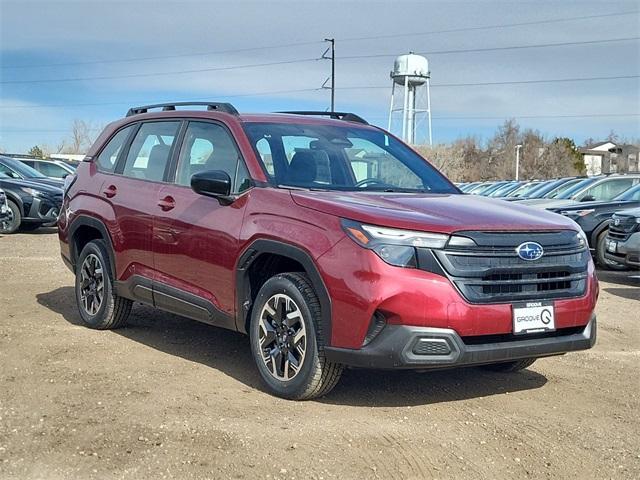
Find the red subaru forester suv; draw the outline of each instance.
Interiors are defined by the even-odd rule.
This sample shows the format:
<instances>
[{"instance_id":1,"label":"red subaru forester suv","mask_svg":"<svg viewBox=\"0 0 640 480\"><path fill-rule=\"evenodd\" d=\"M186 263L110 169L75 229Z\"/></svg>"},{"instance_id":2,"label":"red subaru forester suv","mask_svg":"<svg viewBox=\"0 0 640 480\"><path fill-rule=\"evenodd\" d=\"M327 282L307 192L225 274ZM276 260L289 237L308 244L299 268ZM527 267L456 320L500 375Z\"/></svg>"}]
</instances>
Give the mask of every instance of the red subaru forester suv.
<instances>
[{"instance_id":1,"label":"red subaru forester suv","mask_svg":"<svg viewBox=\"0 0 640 480\"><path fill-rule=\"evenodd\" d=\"M232 105L223 103L151 105L131 109L125 118L108 125L66 186L63 210L58 221L62 258L76 276L75 291L80 314L87 326L103 330L123 326L135 300L196 320L248 334L257 369L271 393L287 398L308 399L324 395L335 386L344 367L432 369L480 365L500 371L520 371L538 358L593 347L596 337L595 306L599 288L586 240L575 223L559 215L492 199L465 195L410 147L354 114L331 112L292 112L272 114L239 114Z\"/></svg>"}]
</instances>

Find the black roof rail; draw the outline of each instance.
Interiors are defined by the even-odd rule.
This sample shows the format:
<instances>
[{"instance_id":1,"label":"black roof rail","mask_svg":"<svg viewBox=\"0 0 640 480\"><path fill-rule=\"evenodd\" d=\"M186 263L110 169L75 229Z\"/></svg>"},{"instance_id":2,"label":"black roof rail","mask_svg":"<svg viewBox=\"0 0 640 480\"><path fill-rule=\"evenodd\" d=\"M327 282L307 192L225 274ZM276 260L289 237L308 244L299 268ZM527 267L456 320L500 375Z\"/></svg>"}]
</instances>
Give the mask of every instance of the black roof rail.
<instances>
[{"instance_id":1,"label":"black roof rail","mask_svg":"<svg viewBox=\"0 0 640 480\"><path fill-rule=\"evenodd\" d=\"M157 104L135 107L129 109L126 116L130 116L139 114L146 113L151 109L161 108L164 111L172 111L176 110L176 107L189 106L206 106L208 111L218 111L236 115L240 114L233 105L229 103L213 102L173 102L171 103L167 103Z\"/></svg>"},{"instance_id":2,"label":"black roof rail","mask_svg":"<svg viewBox=\"0 0 640 480\"><path fill-rule=\"evenodd\" d=\"M335 119L354 122L369 125L367 121L361 117L353 113L345 112L312 111L282 111L277 113L290 114L312 116L326 116Z\"/></svg>"}]
</instances>

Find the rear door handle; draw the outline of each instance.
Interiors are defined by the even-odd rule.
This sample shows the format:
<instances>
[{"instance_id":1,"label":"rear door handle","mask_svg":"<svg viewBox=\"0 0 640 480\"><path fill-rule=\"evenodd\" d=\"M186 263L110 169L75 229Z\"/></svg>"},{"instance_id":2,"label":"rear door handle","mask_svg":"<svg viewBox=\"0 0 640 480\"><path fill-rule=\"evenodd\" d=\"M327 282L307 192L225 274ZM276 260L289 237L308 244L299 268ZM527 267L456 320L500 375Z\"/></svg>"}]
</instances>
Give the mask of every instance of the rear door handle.
<instances>
[{"instance_id":1,"label":"rear door handle","mask_svg":"<svg viewBox=\"0 0 640 480\"><path fill-rule=\"evenodd\" d=\"M117 193L117 188L113 185L111 185L109 186L103 190L103 194L108 198L110 198L114 197Z\"/></svg>"},{"instance_id":2,"label":"rear door handle","mask_svg":"<svg viewBox=\"0 0 640 480\"><path fill-rule=\"evenodd\" d=\"M175 206L175 201L172 196L167 196L162 199L158 201L158 206L164 211L168 211L174 208Z\"/></svg>"}]
</instances>

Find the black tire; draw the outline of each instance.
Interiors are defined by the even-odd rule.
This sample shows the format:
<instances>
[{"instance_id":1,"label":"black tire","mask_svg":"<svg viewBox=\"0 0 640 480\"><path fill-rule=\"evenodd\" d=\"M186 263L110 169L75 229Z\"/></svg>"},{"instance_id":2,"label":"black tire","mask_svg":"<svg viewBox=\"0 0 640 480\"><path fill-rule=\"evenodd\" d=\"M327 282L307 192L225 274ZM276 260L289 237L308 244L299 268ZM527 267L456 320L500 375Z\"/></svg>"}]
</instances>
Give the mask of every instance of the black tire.
<instances>
[{"instance_id":1,"label":"black tire","mask_svg":"<svg viewBox=\"0 0 640 480\"><path fill-rule=\"evenodd\" d=\"M530 358L517 361L507 362L485 365L482 367L488 370L499 372L517 372L527 368L533 364L536 360L536 358Z\"/></svg>"},{"instance_id":2,"label":"black tire","mask_svg":"<svg viewBox=\"0 0 640 480\"><path fill-rule=\"evenodd\" d=\"M42 226L42 224L36 223L24 223L20 226L20 230L23 231L27 232L34 231L38 229Z\"/></svg>"},{"instance_id":3,"label":"black tire","mask_svg":"<svg viewBox=\"0 0 640 480\"><path fill-rule=\"evenodd\" d=\"M606 269L617 271L622 271L629 269L623 264L616 262L605 257L606 245L606 237L609 229L606 229L598 235L596 245L596 259L598 264L602 267Z\"/></svg>"},{"instance_id":4,"label":"black tire","mask_svg":"<svg viewBox=\"0 0 640 480\"><path fill-rule=\"evenodd\" d=\"M16 203L11 200L7 200L7 204L9 208L10 212L10 217L0 222L0 234L12 234L16 232L20 227L22 220L20 209Z\"/></svg>"},{"instance_id":5,"label":"black tire","mask_svg":"<svg viewBox=\"0 0 640 480\"><path fill-rule=\"evenodd\" d=\"M325 356L321 317L320 302L306 274L300 273L283 273L272 277L264 283L258 294L252 310L250 328L250 341L252 353L260 375L271 393L283 398L297 400L307 400L323 396L333 389L340 377L344 366L327 361ZM288 379L279 379L267 365L260 343L261 319L267 303L278 297L287 297L293 301L292 308L296 308L299 314L297 322L299 330L303 326L306 333L304 344L305 349L304 356L293 377ZM265 348L265 357L268 357L274 370L275 357L269 357L266 353L269 349ZM291 352L296 353L294 345L290 343ZM282 318L288 313L285 308Z\"/></svg>"},{"instance_id":6,"label":"black tire","mask_svg":"<svg viewBox=\"0 0 640 480\"><path fill-rule=\"evenodd\" d=\"M132 308L132 301L116 295L113 287L114 283L107 246L103 240L93 240L83 247L76 263L76 270L75 291L78 308L82 320L87 327L101 330L118 328L125 325ZM86 259L91 256L91 260L97 259L102 273L95 276L102 276L102 295L97 308L93 313L85 307L83 296L83 270ZM90 304L95 308L95 303Z\"/></svg>"}]
</instances>

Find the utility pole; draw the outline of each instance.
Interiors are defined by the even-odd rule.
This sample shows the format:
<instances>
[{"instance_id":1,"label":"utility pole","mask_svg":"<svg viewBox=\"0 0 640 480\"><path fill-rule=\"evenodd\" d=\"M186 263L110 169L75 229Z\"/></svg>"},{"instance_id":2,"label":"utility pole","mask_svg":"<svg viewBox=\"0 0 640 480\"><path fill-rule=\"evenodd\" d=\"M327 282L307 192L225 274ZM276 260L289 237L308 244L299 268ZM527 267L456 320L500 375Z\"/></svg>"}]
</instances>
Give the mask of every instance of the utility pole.
<instances>
[{"instance_id":1,"label":"utility pole","mask_svg":"<svg viewBox=\"0 0 640 480\"><path fill-rule=\"evenodd\" d=\"M519 144L515 146L516 152L516 160L515 179L516 181L519 180L519 172L520 154L520 150L522 146L523 145Z\"/></svg>"},{"instance_id":2,"label":"utility pole","mask_svg":"<svg viewBox=\"0 0 640 480\"><path fill-rule=\"evenodd\" d=\"M331 95L331 106L330 111L333 112L335 111L335 38L325 38L324 41L326 42L330 42L330 46L323 54L322 58L331 59ZM327 58L326 54L331 50L331 56Z\"/></svg>"}]
</instances>

